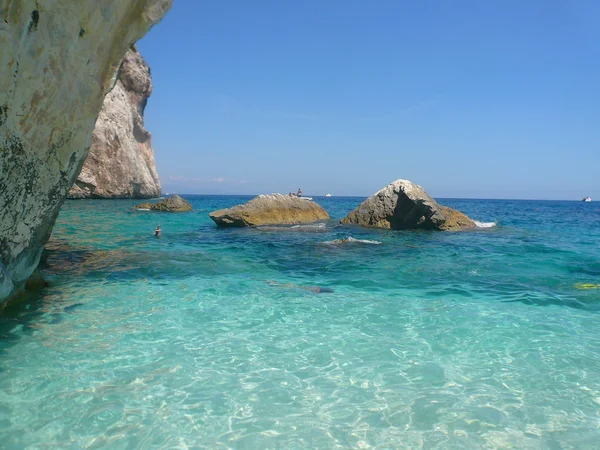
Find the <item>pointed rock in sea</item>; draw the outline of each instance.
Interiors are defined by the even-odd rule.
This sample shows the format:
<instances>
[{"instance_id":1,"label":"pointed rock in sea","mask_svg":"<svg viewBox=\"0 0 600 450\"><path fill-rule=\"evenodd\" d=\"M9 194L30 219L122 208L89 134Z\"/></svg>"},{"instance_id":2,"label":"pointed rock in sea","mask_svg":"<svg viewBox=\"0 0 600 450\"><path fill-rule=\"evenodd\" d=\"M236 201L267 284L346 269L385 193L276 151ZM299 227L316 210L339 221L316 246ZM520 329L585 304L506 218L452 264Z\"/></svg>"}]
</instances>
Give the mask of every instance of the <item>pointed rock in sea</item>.
<instances>
[{"instance_id":1,"label":"pointed rock in sea","mask_svg":"<svg viewBox=\"0 0 600 450\"><path fill-rule=\"evenodd\" d=\"M341 224L355 224L368 227L395 229L420 229L450 231L462 230L476 227L475 222L459 211L440 205L426 193L422 187L409 181L400 179L385 187L363 202L342 220Z\"/></svg>"}]
</instances>

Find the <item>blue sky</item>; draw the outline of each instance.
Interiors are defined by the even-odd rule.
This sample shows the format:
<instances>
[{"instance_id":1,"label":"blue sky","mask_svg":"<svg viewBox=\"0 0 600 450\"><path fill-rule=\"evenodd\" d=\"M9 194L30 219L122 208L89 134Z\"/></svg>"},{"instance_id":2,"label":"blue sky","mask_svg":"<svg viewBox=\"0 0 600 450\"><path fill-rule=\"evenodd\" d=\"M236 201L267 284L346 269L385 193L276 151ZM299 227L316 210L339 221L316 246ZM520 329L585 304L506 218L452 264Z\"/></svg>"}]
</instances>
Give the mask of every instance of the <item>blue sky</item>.
<instances>
[{"instance_id":1,"label":"blue sky","mask_svg":"<svg viewBox=\"0 0 600 450\"><path fill-rule=\"evenodd\" d=\"M588 195L600 199L600 1L431 0L410 1L316 0L290 1L176 0L167 17L138 44L151 67L155 88L146 110L146 126L153 135L157 163L164 191L186 193L260 193L293 191L301 187L306 195L369 195L395 179L404 178L419 183L435 197L575 199Z\"/></svg>"}]
</instances>

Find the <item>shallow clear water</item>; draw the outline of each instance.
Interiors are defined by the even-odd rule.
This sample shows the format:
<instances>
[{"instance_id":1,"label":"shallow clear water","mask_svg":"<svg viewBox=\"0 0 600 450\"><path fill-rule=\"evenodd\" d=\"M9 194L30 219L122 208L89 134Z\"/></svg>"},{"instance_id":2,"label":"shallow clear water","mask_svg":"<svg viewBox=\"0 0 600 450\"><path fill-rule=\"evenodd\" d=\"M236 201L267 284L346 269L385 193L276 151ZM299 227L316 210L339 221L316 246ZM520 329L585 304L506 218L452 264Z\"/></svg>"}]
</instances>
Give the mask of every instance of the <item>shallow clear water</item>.
<instances>
[{"instance_id":1,"label":"shallow clear water","mask_svg":"<svg viewBox=\"0 0 600 450\"><path fill-rule=\"evenodd\" d=\"M134 201L68 201L58 219L45 271L52 284L31 304L7 311L0 319L0 448L399 448L598 448L600 431L600 289L581 289L581 284L600 284L600 207L597 203L459 200L443 201L484 222L498 221L497 227L462 233L394 232L339 227L334 220L320 227L217 230L206 214L211 210L246 201L247 197L188 197L196 211L177 215L131 211ZM338 220L356 206L362 198L316 198ZM354 242L338 245L329 241L349 236L381 244ZM160 222L164 237L155 240L151 233ZM315 287L332 289L333 293L315 293Z\"/></svg>"}]
</instances>

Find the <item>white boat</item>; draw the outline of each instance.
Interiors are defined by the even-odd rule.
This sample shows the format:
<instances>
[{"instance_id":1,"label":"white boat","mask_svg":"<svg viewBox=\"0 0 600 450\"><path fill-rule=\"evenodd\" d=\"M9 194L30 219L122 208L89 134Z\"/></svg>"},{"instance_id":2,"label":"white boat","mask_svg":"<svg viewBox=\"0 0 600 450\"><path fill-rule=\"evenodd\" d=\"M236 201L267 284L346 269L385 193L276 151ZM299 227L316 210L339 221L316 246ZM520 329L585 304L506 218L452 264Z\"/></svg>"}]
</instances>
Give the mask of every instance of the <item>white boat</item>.
<instances>
[{"instance_id":1,"label":"white boat","mask_svg":"<svg viewBox=\"0 0 600 450\"><path fill-rule=\"evenodd\" d=\"M585 202L591 202L592 200L592 198L588 196L588 197L583 198L582 201Z\"/></svg>"},{"instance_id":2,"label":"white boat","mask_svg":"<svg viewBox=\"0 0 600 450\"><path fill-rule=\"evenodd\" d=\"M332 194L328 193L324 196L327 197L332 197Z\"/></svg>"}]
</instances>

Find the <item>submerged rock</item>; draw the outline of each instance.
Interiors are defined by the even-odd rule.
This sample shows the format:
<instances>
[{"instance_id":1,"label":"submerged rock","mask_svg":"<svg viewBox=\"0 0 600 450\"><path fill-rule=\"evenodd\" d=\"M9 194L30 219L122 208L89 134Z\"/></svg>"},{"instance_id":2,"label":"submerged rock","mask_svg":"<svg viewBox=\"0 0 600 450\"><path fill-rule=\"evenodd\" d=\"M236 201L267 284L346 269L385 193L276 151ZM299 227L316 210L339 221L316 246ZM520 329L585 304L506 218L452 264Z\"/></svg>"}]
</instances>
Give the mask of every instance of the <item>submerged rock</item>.
<instances>
[{"instance_id":1,"label":"submerged rock","mask_svg":"<svg viewBox=\"0 0 600 450\"><path fill-rule=\"evenodd\" d=\"M161 196L161 186L155 164L151 135L144 127L143 113L152 91L152 81L149 67L134 45L126 54L119 71L114 88L106 96L93 133L92 144L80 174L69 192L68 198L152 198Z\"/></svg>"},{"instance_id":2,"label":"submerged rock","mask_svg":"<svg viewBox=\"0 0 600 450\"><path fill-rule=\"evenodd\" d=\"M267 284L271 286L283 288L307 290L316 293L334 293L334 289L330 288L318 286L303 286L297 285L290 283L281 283L274 281L270 280L266 280Z\"/></svg>"},{"instance_id":3,"label":"submerged rock","mask_svg":"<svg viewBox=\"0 0 600 450\"><path fill-rule=\"evenodd\" d=\"M16 289L12 289L8 294L5 290L6 297L3 302L0 302L0 312L5 308L21 302L29 300L41 290L47 286L47 284L42 274L39 270L35 270L31 276L26 280L24 284ZM0 295L2 292L2 275L6 279L5 274L0 274ZM2 268L0 268L0 272L2 272Z\"/></svg>"},{"instance_id":4,"label":"submerged rock","mask_svg":"<svg viewBox=\"0 0 600 450\"><path fill-rule=\"evenodd\" d=\"M245 204L215 211L208 214L219 227L242 227L268 225L286 225L311 223L321 220L329 220L329 214L319 205L311 200L279 194L272 194L268 195L259 195Z\"/></svg>"},{"instance_id":5,"label":"submerged rock","mask_svg":"<svg viewBox=\"0 0 600 450\"><path fill-rule=\"evenodd\" d=\"M370 227L394 229L418 229L452 231L472 228L476 226L475 222L459 211L440 205L426 193L422 187L406 180L397 180L379 191L362 203L340 222L344 224L356 224Z\"/></svg>"},{"instance_id":6,"label":"submerged rock","mask_svg":"<svg viewBox=\"0 0 600 450\"><path fill-rule=\"evenodd\" d=\"M115 84L115 74L127 50L162 18L171 5L172 0L63 0L56 2L33 0L0 0L0 263L3 267L0 283L0 301L7 297L9 291L21 288L37 266L44 245L47 241L61 206L81 168L91 143L92 132L105 96Z\"/></svg>"},{"instance_id":7,"label":"submerged rock","mask_svg":"<svg viewBox=\"0 0 600 450\"><path fill-rule=\"evenodd\" d=\"M170 197L153 204L149 203L144 203L136 205L134 208L140 210L145 210L165 212L187 212L192 210L191 204L184 199L178 195L174 195Z\"/></svg>"}]
</instances>

